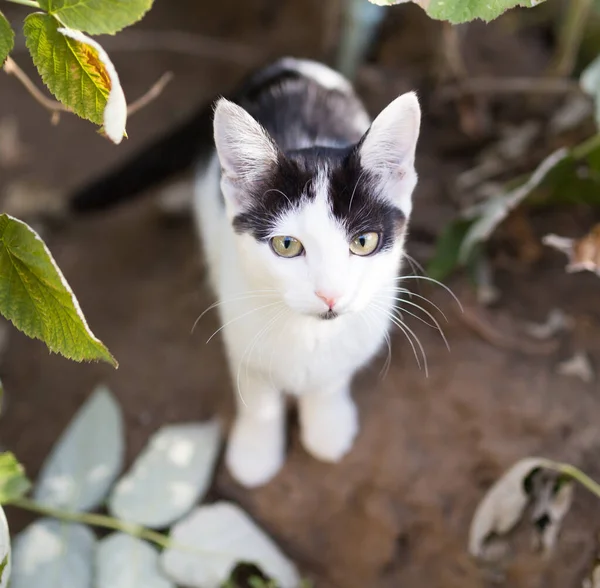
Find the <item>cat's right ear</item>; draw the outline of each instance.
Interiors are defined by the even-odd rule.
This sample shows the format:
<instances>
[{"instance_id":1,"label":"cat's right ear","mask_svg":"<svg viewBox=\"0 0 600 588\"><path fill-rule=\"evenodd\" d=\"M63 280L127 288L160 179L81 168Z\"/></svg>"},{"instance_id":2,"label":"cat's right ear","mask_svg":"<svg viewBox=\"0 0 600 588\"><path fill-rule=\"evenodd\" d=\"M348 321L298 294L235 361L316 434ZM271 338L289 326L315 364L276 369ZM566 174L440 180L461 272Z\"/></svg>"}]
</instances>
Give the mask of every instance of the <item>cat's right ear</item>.
<instances>
[{"instance_id":1,"label":"cat's right ear","mask_svg":"<svg viewBox=\"0 0 600 588\"><path fill-rule=\"evenodd\" d=\"M221 98L216 105L214 115L214 139L223 174L223 181L235 192L241 191L236 196L237 200L256 182L264 178L274 167L277 163L278 155L278 148L265 129L243 108L228 100Z\"/></svg>"}]
</instances>

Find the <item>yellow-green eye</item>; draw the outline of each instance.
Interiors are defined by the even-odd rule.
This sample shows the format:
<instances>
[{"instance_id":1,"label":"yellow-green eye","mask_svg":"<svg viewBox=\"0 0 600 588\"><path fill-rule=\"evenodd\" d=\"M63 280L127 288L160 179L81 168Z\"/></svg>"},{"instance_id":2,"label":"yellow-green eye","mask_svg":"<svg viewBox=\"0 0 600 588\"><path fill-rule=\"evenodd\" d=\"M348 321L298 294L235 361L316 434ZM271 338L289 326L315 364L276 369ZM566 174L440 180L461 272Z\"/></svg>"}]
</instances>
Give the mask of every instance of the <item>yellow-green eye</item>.
<instances>
[{"instance_id":1,"label":"yellow-green eye","mask_svg":"<svg viewBox=\"0 0 600 588\"><path fill-rule=\"evenodd\" d=\"M368 232L357 235L350 243L350 251L354 254L360 256L366 256L372 254L377 249L379 242L379 234L375 232Z\"/></svg>"},{"instance_id":2,"label":"yellow-green eye","mask_svg":"<svg viewBox=\"0 0 600 588\"><path fill-rule=\"evenodd\" d=\"M293 237L289 236L276 236L271 239L271 246L274 252L281 257L290 258L296 257L302 254L304 250L304 248L301 242Z\"/></svg>"}]
</instances>

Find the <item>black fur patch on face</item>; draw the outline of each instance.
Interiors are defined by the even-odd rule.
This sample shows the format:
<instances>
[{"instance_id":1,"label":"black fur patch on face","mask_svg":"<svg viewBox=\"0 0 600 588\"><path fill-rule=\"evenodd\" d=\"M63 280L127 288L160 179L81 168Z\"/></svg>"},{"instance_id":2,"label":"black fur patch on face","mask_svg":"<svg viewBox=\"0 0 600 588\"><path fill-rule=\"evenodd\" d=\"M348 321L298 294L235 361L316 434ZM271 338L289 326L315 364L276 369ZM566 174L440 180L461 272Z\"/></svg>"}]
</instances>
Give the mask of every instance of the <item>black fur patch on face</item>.
<instances>
[{"instance_id":1,"label":"black fur patch on face","mask_svg":"<svg viewBox=\"0 0 600 588\"><path fill-rule=\"evenodd\" d=\"M349 241L361 234L373 231L380 235L379 251L390 249L400 234L405 225L406 218L402 211L396 207L387 199L380 196L377 178L360 166L358 151L354 148L331 173L330 198L334 215L343 225L346 229Z\"/></svg>"},{"instance_id":2,"label":"black fur patch on face","mask_svg":"<svg viewBox=\"0 0 600 588\"><path fill-rule=\"evenodd\" d=\"M357 149L313 148L280 155L276 168L260 181L246 194L249 204L244 212L235 217L233 225L237 233L250 233L258 241L266 241L273 232L279 218L291 209L300 207L302 203L316 197L312 182L322 167L327 165L329 181L329 195L332 213L346 229L348 241L365 232L377 232L380 236L379 251L390 249L400 234L405 224L405 215L387 200L379 197L376 179L360 166Z\"/></svg>"},{"instance_id":3,"label":"black fur patch on face","mask_svg":"<svg viewBox=\"0 0 600 588\"><path fill-rule=\"evenodd\" d=\"M291 158L280 155L277 165L265 178L256 182L245 195L249 204L244 212L236 216L233 221L233 227L237 233L250 233L257 241L266 241L272 233L279 219L288 211L299 206L304 194L306 198L308 186L313 175L310 170L304 166L302 161L295 161Z\"/></svg>"}]
</instances>

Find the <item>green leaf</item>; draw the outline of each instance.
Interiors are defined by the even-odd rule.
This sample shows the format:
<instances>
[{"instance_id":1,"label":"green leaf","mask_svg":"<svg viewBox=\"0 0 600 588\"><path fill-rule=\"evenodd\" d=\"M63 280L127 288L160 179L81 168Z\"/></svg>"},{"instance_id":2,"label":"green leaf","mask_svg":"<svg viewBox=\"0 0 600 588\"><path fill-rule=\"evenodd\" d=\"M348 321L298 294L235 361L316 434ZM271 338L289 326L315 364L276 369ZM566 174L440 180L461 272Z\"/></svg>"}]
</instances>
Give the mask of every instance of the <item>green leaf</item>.
<instances>
[{"instance_id":1,"label":"green leaf","mask_svg":"<svg viewBox=\"0 0 600 588\"><path fill-rule=\"evenodd\" d=\"M2 508L0 506L0 588L7 588L11 573L10 540L10 536L8 524Z\"/></svg>"},{"instance_id":2,"label":"green leaf","mask_svg":"<svg viewBox=\"0 0 600 588\"><path fill-rule=\"evenodd\" d=\"M518 6L531 7L541 3L542 0L431 0L426 9L428 15L435 19L448 21L453 24L457 24L471 21L477 19L481 19L487 22L491 21L498 17L507 10Z\"/></svg>"},{"instance_id":3,"label":"green leaf","mask_svg":"<svg viewBox=\"0 0 600 588\"><path fill-rule=\"evenodd\" d=\"M435 252L427 267L427 275L437 280L442 281L456 269L460 265L459 254L462 243L473 221L469 219L457 219L448 225L437 240Z\"/></svg>"},{"instance_id":4,"label":"green leaf","mask_svg":"<svg viewBox=\"0 0 600 588\"><path fill-rule=\"evenodd\" d=\"M59 24L55 18L41 13L30 14L25 20L24 31L27 46L34 62L44 82L56 98L71 109L79 116L99 125L104 125L107 134L112 141L118 144L124 136L127 113L127 106L117 73L107 54L99 44L79 31L68 28L59 28Z\"/></svg>"},{"instance_id":5,"label":"green leaf","mask_svg":"<svg viewBox=\"0 0 600 588\"><path fill-rule=\"evenodd\" d=\"M96 509L104 500L123 465L125 449L123 426L121 410L114 397L107 388L100 386L79 410L52 449L41 470L34 492L34 499L45 506L73 511L84 511Z\"/></svg>"},{"instance_id":6,"label":"green leaf","mask_svg":"<svg viewBox=\"0 0 600 588\"><path fill-rule=\"evenodd\" d=\"M8 22L0 10L0 68L3 65L7 57L12 50L14 45L14 33Z\"/></svg>"},{"instance_id":7,"label":"green leaf","mask_svg":"<svg viewBox=\"0 0 600 588\"><path fill-rule=\"evenodd\" d=\"M89 328L76 298L45 244L28 225L6 214L0 214L0 313L10 320L16 327L30 337L44 341L50 350L77 361L90 360L103 360L117 367L117 363L103 343L97 339Z\"/></svg>"},{"instance_id":8,"label":"green leaf","mask_svg":"<svg viewBox=\"0 0 600 588\"><path fill-rule=\"evenodd\" d=\"M40 0L40 7L51 15L55 15L61 23L70 28L94 35L101 34L113 34L139 21L152 6L154 0Z\"/></svg>"},{"instance_id":9,"label":"green leaf","mask_svg":"<svg viewBox=\"0 0 600 588\"><path fill-rule=\"evenodd\" d=\"M20 464L12 453L6 452L0 454L0 504L6 503L10 501L21 497L30 489L30 483L25 475L23 466Z\"/></svg>"},{"instance_id":10,"label":"green leaf","mask_svg":"<svg viewBox=\"0 0 600 588\"><path fill-rule=\"evenodd\" d=\"M432 19L448 21L453 24L457 24L472 21L476 19L481 19L488 22L498 17L507 10L518 6L531 7L538 5L545 0L412 0L423 8ZM403 3L411 0L369 0L374 3L382 6Z\"/></svg>"}]
</instances>

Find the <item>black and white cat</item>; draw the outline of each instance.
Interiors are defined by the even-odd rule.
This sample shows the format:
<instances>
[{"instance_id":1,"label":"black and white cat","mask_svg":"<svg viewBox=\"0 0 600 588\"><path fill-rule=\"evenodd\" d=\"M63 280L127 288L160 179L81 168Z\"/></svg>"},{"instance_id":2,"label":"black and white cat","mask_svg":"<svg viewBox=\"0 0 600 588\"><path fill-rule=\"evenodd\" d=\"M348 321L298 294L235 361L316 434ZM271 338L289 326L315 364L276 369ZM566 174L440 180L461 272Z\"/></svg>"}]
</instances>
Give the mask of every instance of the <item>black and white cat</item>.
<instances>
[{"instance_id":1,"label":"black and white cat","mask_svg":"<svg viewBox=\"0 0 600 588\"><path fill-rule=\"evenodd\" d=\"M285 459L285 393L298 398L302 442L307 451L320 460L337 463L350 449L358 431L358 414L350 392L354 374L372 359L386 341L394 307L413 190L417 181L414 160L420 124L420 108L415 93L406 93L389 104L372 122L348 81L329 67L312 61L284 58L254 74L231 100L221 98L214 107L213 129L215 149L203 157L196 174L194 209L218 309L238 410L228 443L226 461L230 472L240 483L250 487L264 484L278 472ZM121 170L78 194L73 202L76 209L103 206L102 201L133 194L148 185L148 177L142 179L144 154ZM189 153L178 163L168 144L177 142L176 132L162 146L154 145L145 152L146 159L155 159L151 180L162 179L191 158ZM203 125L199 114L186 131Z\"/></svg>"}]
</instances>

